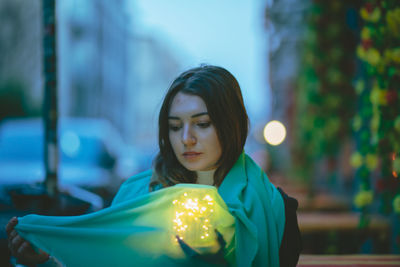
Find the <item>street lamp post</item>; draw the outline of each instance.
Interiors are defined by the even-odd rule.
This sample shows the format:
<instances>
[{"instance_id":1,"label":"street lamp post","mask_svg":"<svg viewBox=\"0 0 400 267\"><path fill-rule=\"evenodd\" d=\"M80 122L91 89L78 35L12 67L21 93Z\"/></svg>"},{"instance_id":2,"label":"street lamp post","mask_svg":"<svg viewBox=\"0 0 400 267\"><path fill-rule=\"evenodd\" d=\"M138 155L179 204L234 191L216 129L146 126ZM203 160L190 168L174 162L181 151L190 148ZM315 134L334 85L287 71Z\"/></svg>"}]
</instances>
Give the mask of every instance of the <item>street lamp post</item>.
<instances>
[{"instance_id":1,"label":"street lamp post","mask_svg":"<svg viewBox=\"0 0 400 267\"><path fill-rule=\"evenodd\" d=\"M44 162L46 174L44 186L38 186L34 184L25 184L18 187L11 187L8 192L12 200L13 208L17 211L25 213L33 213L51 215L64 215L68 216L82 214L91 211L99 209L103 207L103 200L98 196L90 192L72 185L60 187L58 183L58 177L59 155L57 132L58 119L57 96L57 77L56 20L56 0L42 0L43 20L43 67L44 89L43 117L45 134L44 151L45 158ZM22 215L19 212L18 216Z\"/></svg>"},{"instance_id":2,"label":"street lamp post","mask_svg":"<svg viewBox=\"0 0 400 267\"><path fill-rule=\"evenodd\" d=\"M43 18L43 62L44 92L43 115L45 131L45 137L44 148L46 177L45 178L45 186L47 193L51 196L55 196L58 192L57 184L59 155L58 151L57 124L58 120L57 95L57 54L56 31L56 0L42 0Z\"/></svg>"}]
</instances>

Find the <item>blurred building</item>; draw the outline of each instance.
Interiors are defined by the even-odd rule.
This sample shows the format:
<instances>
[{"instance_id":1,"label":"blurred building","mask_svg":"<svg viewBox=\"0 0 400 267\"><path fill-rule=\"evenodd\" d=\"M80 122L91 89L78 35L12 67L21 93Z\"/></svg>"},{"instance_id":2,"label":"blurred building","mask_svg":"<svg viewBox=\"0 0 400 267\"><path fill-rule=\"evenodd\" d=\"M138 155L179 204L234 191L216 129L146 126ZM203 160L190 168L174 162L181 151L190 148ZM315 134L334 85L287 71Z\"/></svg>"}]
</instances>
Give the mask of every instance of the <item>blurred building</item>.
<instances>
[{"instance_id":1,"label":"blurred building","mask_svg":"<svg viewBox=\"0 0 400 267\"><path fill-rule=\"evenodd\" d=\"M174 50L164 44L166 43L157 35L150 32L146 33L138 33L134 30L131 38L130 55L132 60L130 63L130 73L128 77L128 81L130 88L131 102L127 109L130 116L126 119L127 130L134 146L143 151L154 153L158 148L158 113L162 103L163 98L169 86L181 70L181 64Z\"/></svg>"},{"instance_id":2,"label":"blurred building","mask_svg":"<svg viewBox=\"0 0 400 267\"><path fill-rule=\"evenodd\" d=\"M269 34L269 47L270 81L272 100L272 118L279 120L287 127L288 136L287 141L281 144L278 149L273 149L276 153L275 157L288 159L285 161L274 161L275 165L279 165L278 169L288 169L291 159L290 147L293 142L295 104L294 99L295 83L297 79L300 66L301 54L302 47L304 44L304 34L306 27L306 14L311 4L310 1L276 0L269 3L266 10L266 24Z\"/></svg>"},{"instance_id":3,"label":"blurred building","mask_svg":"<svg viewBox=\"0 0 400 267\"><path fill-rule=\"evenodd\" d=\"M60 116L75 117L95 117L106 118L119 130L125 141L145 151L155 151L157 144L157 116L163 95L174 77L179 73L180 65L174 50L166 45L162 38L151 32L146 32L135 29L135 19L127 7L127 1L123 0L110 1L102 0L71 0L57 2L58 90L59 112ZM43 95L42 52L42 5L40 0L29 1L17 0L1 0L0 5L0 100L10 105L2 104L0 108L0 118L12 116L40 116Z\"/></svg>"},{"instance_id":4,"label":"blurred building","mask_svg":"<svg viewBox=\"0 0 400 267\"><path fill-rule=\"evenodd\" d=\"M41 44L41 13L39 0L32 1L16 0L2 0L0 3L0 103L0 120L8 116L25 116L32 113L37 114L39 108L41 104L41 99L40 95L42 90L41 73L41 57L42 53Z\"/></svg>"},{"instance_id":5,"label":"blurred building","mask_svg":"<svg viewBox=\"0 0 400 267\"><path fill-rule=\"evenodd\" d=\"M127 78L128 69L127 64L128 58L127 54L129 42L128 29L128 16L124 11L124 0L108 1L87 0L83 1L74 0L70 1L57 1L58 24L59 100L60 116L99 117L108 119L121 131L125 131L124 122L125 115L124 108L129 104Z\"/></svg>"},{"instance_id":6,"label":"blurred building","mask_svg":"<svg viewBox=\"0 0 400 267\"><path fill-rule=\"evenodd\" d=\"M60 1L58 6L59 22L59 85L60 112L62 116L102 117L110 120L120 132L126 142L135 146L146 157L150 157L149 153L154 152L157 146L157 112L164 93L177 71L179 65L172 52L166 47L151 32L137 34L135 28L135 18L126 9L127 2L123 0L113 1L100 0L88 0L82 1L75 0L71 1Z\"/></svg>"}]
</instances>

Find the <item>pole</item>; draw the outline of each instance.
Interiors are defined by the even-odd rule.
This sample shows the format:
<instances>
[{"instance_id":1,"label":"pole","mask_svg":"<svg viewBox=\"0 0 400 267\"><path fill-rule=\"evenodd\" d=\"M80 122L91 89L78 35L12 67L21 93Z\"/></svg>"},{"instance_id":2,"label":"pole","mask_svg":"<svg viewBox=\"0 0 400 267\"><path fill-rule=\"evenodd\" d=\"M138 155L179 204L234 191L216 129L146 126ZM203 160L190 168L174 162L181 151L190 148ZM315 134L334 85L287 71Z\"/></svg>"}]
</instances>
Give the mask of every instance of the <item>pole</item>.
<instances>
[{"instance_id":1,"label":"pole","mask_svg":"<svg viewBox=\"0 0 400 267\"><path fill-rule=\"evenodd\" d=\"M57 181L58 173L58 149L57 126L58 117L57 98L57 62L56 29L56 0L42 0L43 18L43 57L44 91L43 116L45 135L44 150L46 175L44 184L48 194L52 197L58 193Z\"/></svg>"}]
</instances>

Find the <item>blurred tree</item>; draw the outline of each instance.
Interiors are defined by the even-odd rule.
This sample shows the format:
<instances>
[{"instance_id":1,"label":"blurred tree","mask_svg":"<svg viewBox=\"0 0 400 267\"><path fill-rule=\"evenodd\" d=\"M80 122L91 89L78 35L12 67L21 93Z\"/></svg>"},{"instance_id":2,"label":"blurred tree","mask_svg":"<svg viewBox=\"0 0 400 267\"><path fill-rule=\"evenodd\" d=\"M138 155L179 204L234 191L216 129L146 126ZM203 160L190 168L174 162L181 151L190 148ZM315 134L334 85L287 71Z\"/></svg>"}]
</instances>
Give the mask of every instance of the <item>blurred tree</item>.
<instances>
[{"instance_id":1,"label":"blurred tree","mask_svg":"<svg viewBox=\"0 0 400 267\"><path fill-rule=\"evenodd\" d=\"M9 81L1 84L0 87L0 121L5 118L10 117L19 117L26 116L28 112L26 105L24 102L25 97L24 96L24 87L20 82L16 81Z\"/></svg>"},{"instance_id":2,"label":"blurred tree","mask_svg":"<svg viewBox=\"0 0 400 267\"><path fill-rule=\"evenodd\" d=\"M358 140L356 150L352 157L352 165L356 170L358 181L360 185L354 200L355 206L361 210L363 215L361 225L368 225L368 214L375 209L375 204L379 204L379 211L387 215L393 214L399 221L400 215L400 108L399 102L400 98L400 2L395 0L364 0L359 12L362 19L363 26L360 32L360 42L357 48L357 54L360 60L360 72L356 80L356 90L359 99L358 110L354 118L353 129ZM400 225L395 223L393 231L397 236L395 243L397 254L400 250Z\"/></svg>"},{"instance_id":3,"label":"blurred tree","mask_svg":"<svg viewBox=\"0 0 400 267\"><path fill-rule=\"evenodd\" d=\"M350 3L337 1L313 1L308 16L308 28L306 32L302 52L303 56L302 65L297 84L295 106L295 141L293 145L294 162L296 167L306 180L311 180L310 185L318 184L322 186L337 184L336 178L340 169L339 162L346 143L351 142L351 120L355 110L355 93L351 82L355 72L355 52L357 41L357 20L358 0Z\"/></svg>"}]
</instances>

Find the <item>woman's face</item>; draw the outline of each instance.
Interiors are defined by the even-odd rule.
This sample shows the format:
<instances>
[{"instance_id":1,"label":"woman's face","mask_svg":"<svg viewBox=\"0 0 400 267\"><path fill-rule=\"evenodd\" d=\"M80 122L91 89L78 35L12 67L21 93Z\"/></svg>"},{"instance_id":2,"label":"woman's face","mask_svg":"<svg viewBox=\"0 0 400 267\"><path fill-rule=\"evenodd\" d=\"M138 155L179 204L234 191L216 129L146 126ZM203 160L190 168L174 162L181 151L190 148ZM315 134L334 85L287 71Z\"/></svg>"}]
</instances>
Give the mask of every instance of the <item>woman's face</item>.
<instances>
[{"instance_id":1,"label":"woman's face","mask_svg":"<svg viewBox=\"0 0 400 267\"><path fill-rule=\"evenodd\" d=\"M187 169L191 171L205 171L215 169L218 161L221 156L222 152L221 146L217 134L216 130L209 117L206 105L201 97L182 93L178 93L174 98L170 107L168 120L169 126L169 137L172 148L179 162Z\"/></svg>"}]
</instances>

